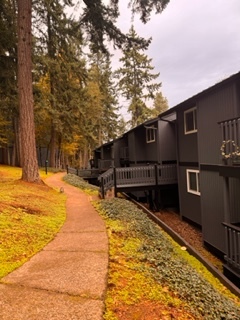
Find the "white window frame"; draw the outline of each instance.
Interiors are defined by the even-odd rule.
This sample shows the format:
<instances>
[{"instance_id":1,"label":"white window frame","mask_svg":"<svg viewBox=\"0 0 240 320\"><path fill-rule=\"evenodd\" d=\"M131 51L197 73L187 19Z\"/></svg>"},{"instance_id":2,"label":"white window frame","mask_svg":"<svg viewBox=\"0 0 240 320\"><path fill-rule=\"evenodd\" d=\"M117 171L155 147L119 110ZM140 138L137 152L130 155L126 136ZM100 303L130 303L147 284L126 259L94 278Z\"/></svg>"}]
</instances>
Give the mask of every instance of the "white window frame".
<instances>
[{"instance_id":1,"label":"white window frame","mask_svg":"<svg viewBox=\"0 0 240 320\"><path fill-rule=\"evenodd\" d=\"M201 196L200 189L200 180L199 182L200 175L199 177L200 171L198 170L188 169L186 170L187 182L187 192L197 195ZM197 190L195 190L191 189L190 182L190 174L191 174L194 173L196 174L196 178Z\"/></svg>"},{"instance_id":2,"label":"white window frame","mask_svg":"<svg viewBox=\"0 0 240 320\"><path fill-rule=\"evenodd\" d=\"M156 128L153 126L149 127L146 127L146 143L151 143L156 141L156 132L155 134Z\"/></svg>"},{"instance_id":3,"label":"white window frame","mask_svg":"<svg viewBox=\"0 0 240 320\"><path fill-rule=\"evenodd\" d=\"M184 112L184 132L186 135L189 134L196 133L197 131L197 109L198 108L194 107L190 109L189 109ZM189 113L193 113L193 125L194 129L189 131L187 130L187 126L186 115Z\"/></svg>"}]
</instances>

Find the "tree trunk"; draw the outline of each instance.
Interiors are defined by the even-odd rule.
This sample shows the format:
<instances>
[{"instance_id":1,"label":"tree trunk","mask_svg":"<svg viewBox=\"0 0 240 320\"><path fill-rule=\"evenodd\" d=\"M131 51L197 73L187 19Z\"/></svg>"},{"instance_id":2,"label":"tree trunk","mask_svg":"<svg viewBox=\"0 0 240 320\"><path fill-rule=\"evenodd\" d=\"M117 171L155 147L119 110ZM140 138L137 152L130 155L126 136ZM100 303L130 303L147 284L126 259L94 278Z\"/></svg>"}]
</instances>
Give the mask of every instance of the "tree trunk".
<instances>
[{"instance_id":1,"label":"tree trunk","mask_svg":"<svg viewBox=\"0 0 240 320\"><path fill-rule=\"evenodd\" d=\"M83 167L86 168L88 167L89 155L88 149L89 150L87 143L84 147L83 158Z\"/></svg>"},{"instance_id":2,"label":"tree trunk","mask_svg":"<svg viewBox=\"0 0 240 320\"><path fill-rule=\"evenodd\" d=\"M53 124L52 124L51 128L51 132L50 149L50 157L49 155L50 159L48 160L50 160L49 165L50 167L55 168L56 166L56 157L57 141L57 134Z\"/></svg>"},{"instance_id":3,"label":"tree trunk","mask_svg":"<svg viewBox=\"0 0 240 320\"><path fill-rule=\"evenodd\" d=\"M18 77L19 110L20 145L20 149L22 172L22 180L30 182L39 182L40 180L37 159L35 135L34 113L33 106L32 70L32 43L31 24L32 2L31 0L18 0Z\"/></svg>"},{"instance_id":4,"label":"tree trunk","mask_svg":"<svg viewBox=\"0 0 240 320\"><path fill-rule=\"evenodd\" d=\"M20 157L20 146L19 129L19 119L15 116L13 120L13 126L14 136L13 151L11 165L14 166L20 166L21 168Z\"/></svg>"}]
</instances>

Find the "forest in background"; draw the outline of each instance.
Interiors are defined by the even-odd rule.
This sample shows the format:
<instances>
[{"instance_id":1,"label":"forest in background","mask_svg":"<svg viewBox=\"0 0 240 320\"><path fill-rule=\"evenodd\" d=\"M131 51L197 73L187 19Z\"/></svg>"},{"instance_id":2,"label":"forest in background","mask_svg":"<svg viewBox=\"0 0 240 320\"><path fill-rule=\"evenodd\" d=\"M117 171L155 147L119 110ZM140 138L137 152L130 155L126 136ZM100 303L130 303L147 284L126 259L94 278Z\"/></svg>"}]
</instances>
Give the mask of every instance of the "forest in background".
<instances>
[{"instance_id":1,"label":"forest in background","mask_svg":"<svg viewBox=\"0 0 240 320\"><path fill-rule=\"evenodd\" d=\"M136 34L133 25L126 36L114 24L118 16L118 1L110 1L109 5L104 5L104 1L89 1L85 0L80 9L78 3L79 18L67 14L69 8L75 5L70 1L45 0L29 2L31 6L31 61L29 61L31 69L31 84L27 84L28 77L25 73L22 78L22 86L19 85L21 62L19 56L19 47L21 38L21 31L24 27L20 28L19 13L24 1L20 0L0 0L0 146L1 160L10 165L20 166L31 157L31 150L24 161L24 145L28 148L33 148L28 140L34 135L27 127L28 109L21 123L21 112L20 93L24 93L24 86L32 87L35 137L38 161L38 165L44 165L46 158L50 167L63 167L67 164L77 167L87 167L92 150L102 144L122 135L127 130L157 115L168 108L167 99L163 97L160 90L161 84L158 80L159 73L154 73L152 61L145 53L152 39L144 39ZM143 6L140 1L132 2L132 13L139 13L143 22L147 22L153 9L160 13L169 1L150 0ZM112 40L117 47L122 49L122 56L120 60L120 67L116 70L112 70L111 61L111 55L108 50L108 44ZM119 102L123 98L127 101L130 118L128 122L121 116L121 106ZM28 136L25 142L21 131L24 127ZM27 59L22 62L23 67L27 63ZM26 97L31 99L31 92Z\"/></svg>"}]
</instances>

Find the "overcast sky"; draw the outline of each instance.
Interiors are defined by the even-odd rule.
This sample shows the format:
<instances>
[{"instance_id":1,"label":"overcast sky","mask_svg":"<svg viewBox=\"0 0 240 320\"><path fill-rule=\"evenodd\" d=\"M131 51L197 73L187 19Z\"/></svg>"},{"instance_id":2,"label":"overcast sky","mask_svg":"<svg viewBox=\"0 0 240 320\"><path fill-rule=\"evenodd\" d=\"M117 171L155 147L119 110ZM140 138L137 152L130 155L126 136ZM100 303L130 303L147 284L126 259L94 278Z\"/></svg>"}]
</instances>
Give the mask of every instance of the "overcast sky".
<instances>
[{"instance_id":1,"label":"overcast sky","mask_svg":"<svg viewBox=\"0 0 240 320\"><path fill-rule=\"evenodd\" d=\"M168 99L169 107L172 107L231 75L240 71L240 0L170 0L169 4L162 14L153 15L150 21L145 25L141 24L137 15L134 20L134 26L137 33L145 38L153 37L152 42L147 53L148 57L153 59L152 64L155 68L154 73L160 72L159 82L162 82L162 94ZM128 32L131 25L131 16L127 7L127 1L123 0L118 3L120 3L121 16L118 25L122 31ZM113 69L118 66L118 61L121 53L116 51L113 60Z\"/></svg>"}]
</instances>

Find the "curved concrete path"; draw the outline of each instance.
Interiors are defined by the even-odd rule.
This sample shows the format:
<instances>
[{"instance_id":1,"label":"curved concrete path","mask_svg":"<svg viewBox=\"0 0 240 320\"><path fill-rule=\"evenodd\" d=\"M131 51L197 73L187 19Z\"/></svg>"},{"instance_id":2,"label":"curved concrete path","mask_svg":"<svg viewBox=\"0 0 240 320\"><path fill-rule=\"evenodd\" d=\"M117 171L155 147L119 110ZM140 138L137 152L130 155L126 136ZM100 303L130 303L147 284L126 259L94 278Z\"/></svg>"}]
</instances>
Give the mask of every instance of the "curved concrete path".
<instances>
[{"instance_id":1,"label":"curved concrete path","mask_svg":"<svg viewBox=\"0 0 240 320\"><path fill-rule=\"evenodd\" d=\"M104 307L104 295L106 288L108 264L108 241L104 223L90 202L90 197L78 189L65 183L61 180L65 173L57 173L46 180L47 184L59 190L62 186L67 196L67 220L53 241L48 244L42 251L38 253L22 266L0 280L0 320L101 320Z\"/></svg>"}]
</instances>

